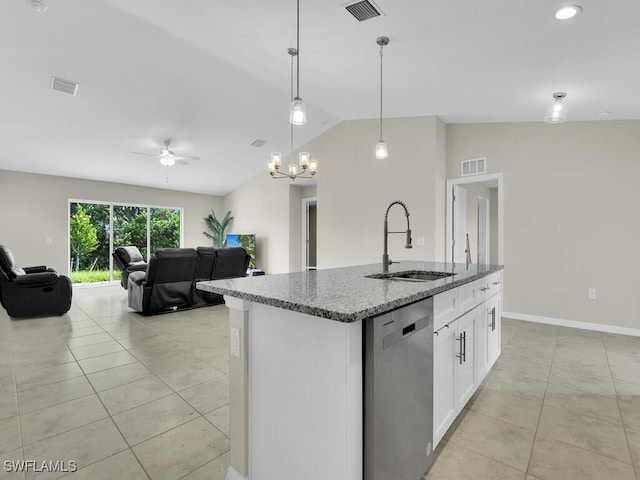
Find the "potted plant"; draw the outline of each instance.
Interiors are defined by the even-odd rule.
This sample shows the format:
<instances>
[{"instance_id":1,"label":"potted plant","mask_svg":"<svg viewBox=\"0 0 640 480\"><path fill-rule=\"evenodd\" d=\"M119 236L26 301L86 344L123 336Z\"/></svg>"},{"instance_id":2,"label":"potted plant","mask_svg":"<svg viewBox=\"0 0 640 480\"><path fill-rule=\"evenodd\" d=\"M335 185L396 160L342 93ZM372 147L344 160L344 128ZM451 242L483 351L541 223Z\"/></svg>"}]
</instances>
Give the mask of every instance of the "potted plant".
<instances>
[{"instance_id":1,"label":"potted plant","mask_svg":"<svg viewBox=\"0 0 640 480\"><path fill-rule=\"evenodd\" d=\"M225 247L225 237L224 233L226 228L233 219L230 211L227 211L224 217L221 221L218 220L213 209L211 213L206 217L204 219L207 226L212 233L207 232L203 232L204 235L212 241L214 247Z\"/></svg>"}]
</instances>

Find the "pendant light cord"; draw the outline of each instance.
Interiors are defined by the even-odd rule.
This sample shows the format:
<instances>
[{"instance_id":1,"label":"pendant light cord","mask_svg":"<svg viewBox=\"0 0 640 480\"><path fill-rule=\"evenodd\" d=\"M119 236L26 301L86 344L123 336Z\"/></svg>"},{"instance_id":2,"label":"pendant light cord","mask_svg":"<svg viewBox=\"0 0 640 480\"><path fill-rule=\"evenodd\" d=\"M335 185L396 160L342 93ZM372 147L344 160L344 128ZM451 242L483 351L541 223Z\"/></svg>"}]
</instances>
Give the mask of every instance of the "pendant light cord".
<instances>
[{"instance_id":1,"label":"pendant light cord","mask_svg":"<svg viewBox=\"0 0 640 480\"><path fill-rule=\"evenodd\" d=\"M297 0L297 40L296 44L297 54L296 66L297 64L296 79L297 83L296 88L296 97L300 97L299 92L299 56L300 58L299 49L300 27L300 0Z\"/></svg>"},{"instance_id":2,"label":"pendant light cord","mask_svg":"<svg viewBox=\"0 0 640 480\"><path fill-rule=\"evenodd\" d=\"M291 88L290 86L291 101L293 101L294 83L294 68L293 63L294 65L294 58L295 54L290 51L291 59ZM294 154L293 153L293 147L294 125L290 123L290 155Z\"/></svg>"},{"instance_id":3,"label":"pendant light cord","mask_svg":"<svg viewBox=\"0 0 640 480\"><path fill-rule=\"evenodd\" d=\"M380 58L380 140L382 140L382 127L383 105L383 47L381 44L380 49L380 54L379 52Z\"/></svg>"}]
</instances>

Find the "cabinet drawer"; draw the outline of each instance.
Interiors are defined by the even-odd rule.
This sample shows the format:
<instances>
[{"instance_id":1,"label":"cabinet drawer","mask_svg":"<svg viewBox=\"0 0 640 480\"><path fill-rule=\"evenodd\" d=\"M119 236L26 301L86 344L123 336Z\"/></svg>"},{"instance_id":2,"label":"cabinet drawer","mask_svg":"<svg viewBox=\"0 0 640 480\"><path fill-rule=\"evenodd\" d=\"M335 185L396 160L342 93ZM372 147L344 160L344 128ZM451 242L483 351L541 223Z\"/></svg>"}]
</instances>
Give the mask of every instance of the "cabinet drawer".
<instances>
[{"instance_id":1,"label":"cabinet drawer","mask_svg":"<svg viewBox=\"0 0 640 480\"><path fill-rule=\"evenodd\" d=\"M483 287L482 280L477 280L463 285L459 287L458 302L458 311L460 315L476 307L481 302L484 297L480 295L482 292L481 288Z\"/></svg>"},{"instance_id":2,"label":"cabinet drawer","mask_svg":"<svg viewBox=\"0 0 640 480\"><path fill-rule=\"evenodd\" d=\"M502 288L502 276L500 271L492 274L477 281L481 282L480 291L480 300L482 301L491 297L500 292Z\"/></svg>"},{"instance_id":3,"label":"cabinet drawer","mask_svg":"<svg viewBox=\"0 0 640 480\"><path fill-rule=\"evenodd\" d=\"M434 331L436 331L450 321L457 318L458 294L459 287L443 292L434 296Z\"/></svg>"}]
</instances>

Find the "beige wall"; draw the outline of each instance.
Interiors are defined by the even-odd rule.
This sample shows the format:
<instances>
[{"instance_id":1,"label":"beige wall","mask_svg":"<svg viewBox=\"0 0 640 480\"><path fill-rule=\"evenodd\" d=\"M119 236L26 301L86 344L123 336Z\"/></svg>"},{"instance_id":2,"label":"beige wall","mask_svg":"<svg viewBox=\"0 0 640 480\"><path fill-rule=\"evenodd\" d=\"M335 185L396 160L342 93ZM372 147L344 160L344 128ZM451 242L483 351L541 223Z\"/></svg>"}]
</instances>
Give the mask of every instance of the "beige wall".
<instances>
[{"instance_id":1,"label":"beige wall","mask_svg":"<svg viewBox=\"0 0 640 480\"><path fill-rule=\"evenodd\" d=\"M68 272L68 199L138 204L184 208L183 222L184 246L208 245L208 241L202 234L206 227L203 219L213 208L217 213L221 211L222 203L221 197L110 183L0 170L0 224L3 225L0 242L11 249L19 265L24 266L46 264L62 273ZM47 243L47 237L51 237L52 243Z\"/></svg>"},{"instance_id":2,"label":"beige wall","mask_svg":"<svg viewBox=\"0 0 640 480\"><path fill-rule=\"evenodd\" d=\"M378 139L377 121L372 120L344 121L306 147L315 153L320 162L317 187L318 205L318 268L381 262L383 247L383 224L386 208L393 200L403 200L408 206L415 248L408 250L404 249L404 235L389 235L389 255L393 260L410 259L432 260L442 258L444 237L445 129L440 120L434 117L387 119L384 124L384 138L389 147L389 159L375 160L374 147ZM401 208L394 205L389 214L389 230L406 230L406 220ZM424 238L425 246L418 246L418 237Z\"/></svg>"},{"instance_id":3,"label":"beige wall","mask_svg":"<svg viewBox=\"0 0 640 480\"><path fill-rule=\"evenodd\" d=\"M640 329L640 298L636 271L640 265L640 223L636 219L640 196L640 121L610 121L606 122L569 122L559 125L541 123L449 125L447 131L447 170L449 178L459 176L459 161L468 158L487 157L488 173L504 172L504 256L505 272L504 311ZM588 287L597 288L597 300L587 300Z\"/></svg>"},{"instance_id":4,"label":"beige wall","mask_svg":"<svg viewBox=\"0 0 640 480\"><path fill-rule=\"evenodd\" d=\"M226 232L247 233L256 233L256 266L271 274L288 272L290 257L289 247L290 241L289 237L291 204L289 180L284 179L274 180L268 174L265 162L265 170L263 174L259 174L224 197L223 207L225 211L230 210L235 218Z\"/></svg>"}]
</instances>

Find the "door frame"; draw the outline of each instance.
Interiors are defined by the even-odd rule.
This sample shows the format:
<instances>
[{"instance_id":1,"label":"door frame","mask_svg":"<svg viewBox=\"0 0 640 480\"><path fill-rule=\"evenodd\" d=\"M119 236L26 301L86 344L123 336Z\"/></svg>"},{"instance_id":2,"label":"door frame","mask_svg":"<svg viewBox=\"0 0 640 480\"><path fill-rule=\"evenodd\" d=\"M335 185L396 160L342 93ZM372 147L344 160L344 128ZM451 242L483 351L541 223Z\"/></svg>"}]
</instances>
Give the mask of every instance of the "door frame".
<instances>
[{"instance_id":1,"label":"door frame","mask_svg":"<svg viewBox=\"0 0 640 480\"><path fill-rule=\"evenodd\" d=\"M497 181L498 197L497 207L498 213L498 239L498 264L503 265L504 261L503 253L504 249L503 244L503 221L504 215L503 200L504 194L503 177L503 173L494 173L492 174L486 174L447 179L446 184L446 209L445 242L445 258L447 263L452 263L452 202L451 193L453 185L461 185L475 183L482 183L488 181Z\"/></svg>"},{"instance_id":2,"label":"door frame","mask_svg":"<svg viewBox=\"0 0 640 480\"><path fill-rule=\"evenodd\" d=\"M317 205L317 197L308 197L302 199L301 212L301 271L307 271L309 266L307 264L308 242L309 225L308 218L308 207L311 205ZM316 264L317 262L317 251L316 253ZM313 267L316 269L317 265Z\"/></svg>"}]
</instances>

